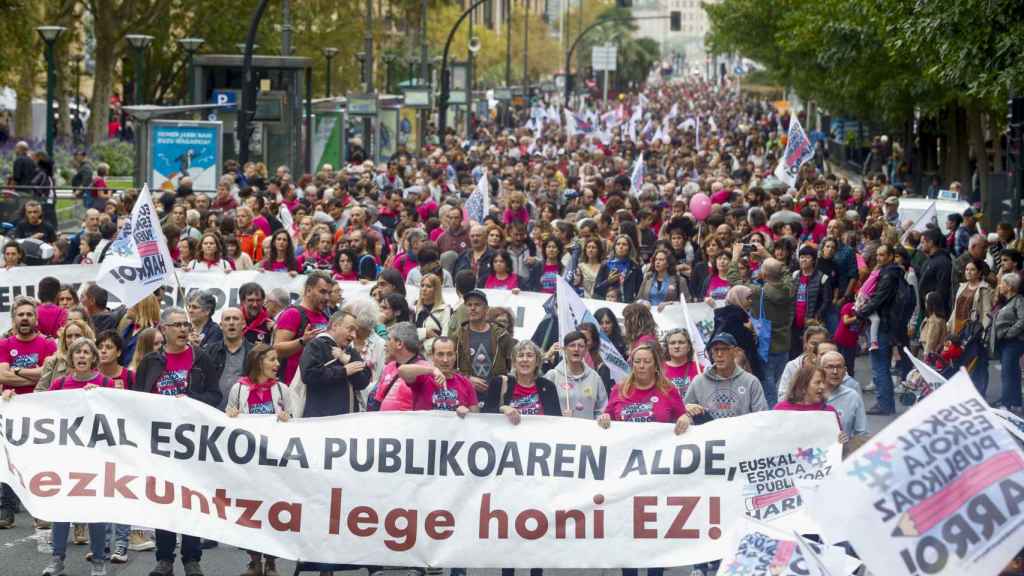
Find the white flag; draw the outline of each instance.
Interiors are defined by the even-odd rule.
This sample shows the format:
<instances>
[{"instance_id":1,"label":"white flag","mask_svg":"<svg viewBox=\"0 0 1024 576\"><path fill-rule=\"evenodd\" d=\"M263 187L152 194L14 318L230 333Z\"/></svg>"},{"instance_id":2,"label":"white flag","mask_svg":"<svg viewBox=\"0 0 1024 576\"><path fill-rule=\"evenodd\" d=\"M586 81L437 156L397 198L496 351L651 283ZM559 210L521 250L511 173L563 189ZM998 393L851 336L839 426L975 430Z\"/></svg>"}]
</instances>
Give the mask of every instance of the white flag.
<instances>
[{"instance_id":1,"label":"white flag","mask_svg":"<svg viewBox=\"0 0 1024 576\"><path fill-rule=\"evenodd\" d=\"M643 157L643 153L642 151L634 164L630 180L631 184L630 192L635 196L639 196L644 183L645 171L645 166Z\"/></svg>"},{"instance_id":2,"label":"white flag","mask_svg":"<svg viewBox=\"0 0 1024 576\"><path fill-rule=\"evenodd\" d=\"M477 223L482 223L490 211L490 194L489 183L486 170L478 180L475 189L465 203L465 212L468 219Z\"/></svg>"},{"instance_id":3,"label":"white flag","mask_svg":"<svg viewBox=\"0 0 1024 576\"><path fill-rule=\"evenodd\" d=\"M670 120L675 118L678 116L679 112L678 102L673 104L673 105L668 115L667 114L666 120Z\"/></svg>"},{"instance_id":4,"label":"white flag","mask_svg":"<svg viewBox=\"0 0 1024 576\"><path fill-rule=\"evenodd\" d=\"M577 127L576 118L575 114L570 111L567 111L565 122L565 132L568 137L574 137L577 132Z\"/></svg>"},{"instance_id":5,"label":"white flag","mask_svg":"<svg viewBox=\"0 0 1024 576\"><path fill-rule=\"evenodd\" d=\"M597 326L601 326L588 309L580 297L564 278L559 276L556 283L556 291L557 311L559 327L559 342L563 342L566 335L582 323L591 323ZM600 353L604 362L609 368L609 372L613 381L620 382L626 378L630 371L630 366L603 331L598 330L601 341Z\"/></svg>"},{"instance_id":6,"label":"white flag","mask_svg":"<svg viewBox=\"0 0 1024 576\"><path fill-rule=\"evenodd\" d=\"M699 372L702 372L711 365L710 359L707 354L706 345L699 329L690 316L685 298L681 297L681 304L683 308L686 324L685 328L689 336Z\"/></svg>"},{"instance_id":7,"label":"white flag","mask_svg":"<svg viewBox=\"0 0 1024 576\"><path fill-rule=\"evenodd\" d=\"M795 115L791 117L786 148L774 172L776 177L790 186L795 186L797 175L801 166L813 157L815 148L814 144L810 141Z\"/></svg>"},{"instance_id":8,"label":"white flag","mask_svg":"<svg viewBox=\"0 0 1024 576\"><path fill-rule=\"evenodd\" d=\"M96 280L97 284L115 296L127 307L132 306L161 287L174 272L174 262L170 255L149 190L148 185L144 185L134 205L130 218L110 246L110 250L101 264Z\"/></svg>"},{"instance_id":9,"label":"white flag","mask_svg":"<svg viewBox=\"0 0 1024 576\"><path fill-rule=\"evenodd\" d=\"M918 358L905 346L902 351L911 361L923 379L929 384L937 388L947 383L948 380L930 366Z\"/></svg>"}]
</instances>

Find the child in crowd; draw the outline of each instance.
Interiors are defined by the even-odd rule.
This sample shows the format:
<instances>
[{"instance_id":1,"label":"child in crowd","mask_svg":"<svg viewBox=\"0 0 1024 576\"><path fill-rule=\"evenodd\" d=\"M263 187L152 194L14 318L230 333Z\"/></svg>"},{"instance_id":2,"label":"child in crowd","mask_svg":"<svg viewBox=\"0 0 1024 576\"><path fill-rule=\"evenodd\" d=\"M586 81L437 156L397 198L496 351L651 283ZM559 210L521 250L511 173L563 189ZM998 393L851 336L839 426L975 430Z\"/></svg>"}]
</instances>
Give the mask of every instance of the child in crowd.
<instances>
[{"instance_id":1,"label":"child in crowd","mask_svg":"<svg viewBox=\"0 0 1024 576\"><path fill-rule=\"evenodd\" d=\"M870 300L877 288L881 270L879 266L875 265L857 292L853 310L859 312ZM880 322L880 318L877 313L873 313L868 319L869 326L868 335L868 340L869 350L877 350L879 346L878 338Z\"/></svg>"},{"instance_id":2,"label":"child in crowd","mask_svg":"<svg viewBox=\"0 0 1024 576\"><path fill-rule=\"evenodd\" d=\"M834 336L834 342L845 360L849 375L853 376L856 355L861 328L861 324L855 313L855 304L851 297L845 296L842 301L840 311L840 321Z\"/></svg>"}]
</instances>

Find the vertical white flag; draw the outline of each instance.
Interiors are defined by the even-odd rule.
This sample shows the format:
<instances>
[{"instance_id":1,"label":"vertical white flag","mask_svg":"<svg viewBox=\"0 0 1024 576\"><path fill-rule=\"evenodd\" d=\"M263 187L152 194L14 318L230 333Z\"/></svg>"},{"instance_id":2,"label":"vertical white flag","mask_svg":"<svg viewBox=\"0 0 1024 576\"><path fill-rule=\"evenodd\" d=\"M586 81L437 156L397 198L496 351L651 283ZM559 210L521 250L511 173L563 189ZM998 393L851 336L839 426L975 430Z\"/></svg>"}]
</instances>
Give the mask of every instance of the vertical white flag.
<instances>
[{"instance_id":1,"label":"vertical white flag","mask_svg":"<svg viewBox=\"0 0 1024 576\"><path fill-rule=\"evenodd\" d=\"M149 190L148 185L144 185L135 203L129 220L121 230L117 238L111 243L109 252L101 264L96 280L98 285L117 297L126 306L132 306L161 287L174 272L174 263L170 255Z\"/></svg>"},{"instance_id":2,"label":"vertical white flag","mask_svg":"<svg viewBox=\"0 0 1024 576\"><path fill-rule=\"evenodd\" d=\"M582 323L591 323L597 326L601 326L588 309L580 297L562 276L557 278L556 289L557 312L559 327L559 342L563 342L565 335L574 330ZM630 371L629 365L612 343L601 330L598 330L601 340L600 352L603 360L609 368L610 375L613 381L620 382L626 378Z\"/></svg>"},{"instance_id":3,"label":"vertical white flag","mask_svg":"<svg viewBox=\"0 0 1024 576\"><path fill-rule=\"evenodd\" d=\"M681 298L681 303L683 310L686 324L685 328L690 338L699 372L703 372L708 367L710 367L711 363L706 350L706 344L699 329L690 316L685 298Z\"/></svg>"},{"instance_id":4,"label":"vertical white flag","mask_svg":"<svg viewBox=\"0 0 1024 576\"><path fill-rule=\"evenodd\" d=\"M643 152L641 152L634 164L630 180L631 184L630 192L635 196L639 196L644 183L645 171Z\"/></svg>"}]
</instances>

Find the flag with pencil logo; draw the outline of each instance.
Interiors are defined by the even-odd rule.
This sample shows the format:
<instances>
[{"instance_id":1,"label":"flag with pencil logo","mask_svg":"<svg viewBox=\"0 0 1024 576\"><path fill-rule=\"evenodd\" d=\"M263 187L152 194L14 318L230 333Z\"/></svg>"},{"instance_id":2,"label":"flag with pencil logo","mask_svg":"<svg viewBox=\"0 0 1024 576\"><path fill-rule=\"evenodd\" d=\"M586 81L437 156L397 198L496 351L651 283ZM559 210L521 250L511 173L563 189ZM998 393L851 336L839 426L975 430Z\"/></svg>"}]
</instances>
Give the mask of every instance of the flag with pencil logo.
<instances>
[{"instance_id":1,"label":"flag with pencil logo","mask_svg":"<svg viewBox=\"0 0 1024 576\"><path fill-rule=\"evenodd\" d=\"M947 574L998 574L1024 545L1024 452L977 391L966 371L962 370L844 460L820 486L811 507L827 541L849 541L872 573L896 575Z\"/></svg>"}]
</instances>

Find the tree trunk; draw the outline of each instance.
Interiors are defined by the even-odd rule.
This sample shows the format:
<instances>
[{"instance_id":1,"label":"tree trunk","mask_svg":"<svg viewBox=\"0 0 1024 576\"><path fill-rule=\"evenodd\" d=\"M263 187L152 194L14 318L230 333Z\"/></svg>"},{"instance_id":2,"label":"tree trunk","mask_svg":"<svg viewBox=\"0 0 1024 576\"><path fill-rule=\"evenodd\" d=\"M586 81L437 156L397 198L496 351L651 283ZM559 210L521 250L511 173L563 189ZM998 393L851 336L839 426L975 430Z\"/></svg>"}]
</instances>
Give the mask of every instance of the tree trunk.
<instances>
[{"instance_id":1,"label":"tree trunk","mask_svg":"<svg viewBox=\"0 0 1024 576\"><path fill-rule=\"evenodd\" d=\"M115 44L116 39L110 38L110 31L106 30L101 34L102 28L97 18L96 25L96 48L94 53L95 63L93 91L90 107L91 114L89 120L87 134L87 140L90 145L106 140L109 111L109 104L114 78L114 68L117 62Z\"/></svg>"},{"instance_id":2,"label":"tree trunk","mask_svg":"<svg viewBox=\"0 0 1024 576\"><path fill-rule=\"evenodd\" d=\"M985 115L988 121L989 133L991 135L993 143L993 160L992 173L1001 173L1006 171L1002 143L1002 135L997 124L995 115L990 113Z\"/></svg>"},{"instance_id":3,"label":"tree trunk","mask_svg":"<svg viewBox=\"0 0 1024 576\"><path fill-rule=\"evenodd\" d=\"M17 85L17 94L14 132L19 138L27 140L33 137L33 122L32 101L36 85L34 60L26 57L22 59L18 68L19 75Z\"/></svg>"}]
</instances>

